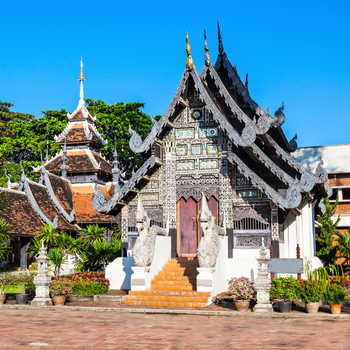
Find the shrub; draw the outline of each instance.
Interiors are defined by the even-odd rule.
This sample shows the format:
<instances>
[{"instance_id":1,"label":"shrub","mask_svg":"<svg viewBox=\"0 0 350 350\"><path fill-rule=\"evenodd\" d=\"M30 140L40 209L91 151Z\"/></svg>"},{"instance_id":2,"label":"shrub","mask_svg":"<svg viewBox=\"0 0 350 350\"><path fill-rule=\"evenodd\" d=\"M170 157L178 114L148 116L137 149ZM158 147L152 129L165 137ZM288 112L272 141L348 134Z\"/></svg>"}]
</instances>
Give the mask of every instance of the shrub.
<instances>
[{"instance_id":1,"label":"shrub","mask_svg":"<svg viewBox=\"0 0 350 350\"><path fill-rule=\"evenodd\" d=\"M249 281L249 279L242 276L243 277L237 278L231 278L229 281L228 285L229 295L236 300L246 300L252 298L254 294L253 284Z\"/></svg>"},{"instance_id":2,"label":"shrub","mask_svg":"<svg viewBox=\"0 0 350 350\"><path fill-rule=\"evenodd\" d=\"M72 289L72 293L78 295L90 295L103 294L107 294L109 289L109 280L105 278L104 272L81 272L83 273L78 273L60 276L54 276L52 280L62 279L71 283Z\"/></svg>"},{"instance_id":3,"label":"shrub","mask_svg":"<svg viewBox=\"0 0 350 350\"><path fill-rule=\"evenodd\" d=\"M323 287L324 286L317 281L311 280L305 280L300 282L299 291L300 296L302 300L306 303L315 302L319 302L323 297L324 292Z\"/></svg>"},{"instance_id":4,"label":"shrub","mask_svg":"<svg viewBox=\"0 0 350 350\"><path fill-rule=\"evenodd\" d=\"M88 295L107 294L108 292L109 286L106 286L96 281L85 281L81 280L79 281L73 281L71 282L72 288L72 293L76 295Z\"/></svg>"},{"instance_id":5,"label":"shrub","mask_svg":"<svg viewBox=\"0 0 350 350\"><path fill-rule=\"evenodd\" d=\"M53 295L58 296L67 295L72 293L72 285L70 281L65 280L58 278L56 279L51 281L49 285L50 294Z\"/></svg>"},{"instance_id":6,"label":"shrub","mask_svg":"<svg viewBox=\"0 0 350 350\"><path fill-rule=\"evenodd\" d=\"M299 297L299 284L297 280L295 280L293 276L288 276L290 277L281 277L273 279L272 285L270 291L270 297L271 299L284 300L291 300Z\"/></svg>"},{"instance_id":7,"label":"shrub","mask_svg":"<svg viewBox=\"0 0 350 350\"><path fill-rule=\"evenodd\" d=\"M331 304L340 305L344 299L345 295L343 289L338 285L334 284L330 284L329 286L328 284L326 291L324 295L324 298L327 304Z\"/></svg>"}]
</instances>

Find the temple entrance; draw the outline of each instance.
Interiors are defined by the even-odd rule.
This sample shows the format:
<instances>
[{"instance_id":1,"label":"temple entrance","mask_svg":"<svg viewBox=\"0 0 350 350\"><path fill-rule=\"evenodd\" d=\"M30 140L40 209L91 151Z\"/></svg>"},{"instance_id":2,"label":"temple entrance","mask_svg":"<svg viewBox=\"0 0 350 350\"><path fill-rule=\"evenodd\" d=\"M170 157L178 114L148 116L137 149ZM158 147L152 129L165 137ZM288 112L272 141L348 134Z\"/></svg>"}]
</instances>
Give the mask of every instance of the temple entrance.
<instances>
[{"instance_id":1,"label":"temple entrance","mask_svg":"<svg viewBox=\"0 0 350 350\"><path fill-rule=\"evenodd\" d=\"M197 202L191 197L186 201L182 196L177 204L177 255L184 257L195 257L197 254L197 248L201 238L202 234L202 230L200 226L200 220L199 215L200 211L201 201ZM217 218L218 214L218 202L213 196L209 199L208 204L209 208L214 216ZM215 224L217 223L217 219L215 219Z\"/></svg>"}]
</instances>

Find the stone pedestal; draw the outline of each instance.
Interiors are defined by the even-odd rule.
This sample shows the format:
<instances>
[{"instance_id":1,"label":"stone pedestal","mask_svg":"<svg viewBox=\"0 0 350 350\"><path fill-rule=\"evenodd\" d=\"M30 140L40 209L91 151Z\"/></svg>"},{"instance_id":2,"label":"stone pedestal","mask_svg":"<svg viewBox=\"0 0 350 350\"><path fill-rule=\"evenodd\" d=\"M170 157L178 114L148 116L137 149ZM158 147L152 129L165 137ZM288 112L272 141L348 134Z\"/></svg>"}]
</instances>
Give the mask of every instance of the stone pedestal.
<instances>
[{"instance_id":1,"label":"stone pedestal","mask_svg":"<svg viewBox=\"0 0 350 350\"><path fill-rule=\"evenodd\" d=\"M267 256L267 251L264 245L264 238L262 238L262 245L259 252L259 257L257 258L258 264L258 277L254 283L254 287L257 292L257 303L253 310L255 312L262 313L266 313L273 312L273 308L270 302L270 294L271 282L269 277L268 268L268 263L269 259Z\"/></svg>"},{"instance_id":2,"label":"stone pedestal","mask_svg":"<svg viewBox=\"0 0 350 350\"><path fill-rule=\"evenodd\" d=\"M40 253L37 259L38 267L38 274L34 278L34 283L36 287L36 295L34 299L30 305L37 306L49 306L53 305L51 299L49 295L49 284L52 278L48 274L48 266L47 262L49 260L46 255L46 249L45 249L42 240L42 246L40 250Z\"/></svg>"},{"instance_id":3,"label":"stone pedestal","mask_svg":"<svg viewBox=\"0 0 350 350\"><path fill-rule=\"evenodd\" d=\"M213 283L215 268L196 268L199 273L197 276L197 291L200 292L210 292L210 294L213 290Z\"/></svg>"},{"instance_id":4,"label":"stone pedestal","mask_svg":"<svg viewBox=\"0 0 350 350\"><path fill-rule=\"evenodd\" d=\"M134 266L134 262L132 257L124 257L126 258L119 257L112 262L107 265L105 272L106 277L110 282L110 289L114 289L131 290L131 277L133 273L132 268Z\"/></svg>"},{"instance_id":5,"label":"stone pedestal","mask_svg":"<svg viewBox=\"0 0 350 350\"><path fill-rule=\"evenodd\" d=\"M132 269L133 273L131 277L131 290L134 291L144 291L150 289L150 286L151 282L149 273L150 269L150 267L142 267L134 266L130 268Z\"/></svg>"}]
</instances>

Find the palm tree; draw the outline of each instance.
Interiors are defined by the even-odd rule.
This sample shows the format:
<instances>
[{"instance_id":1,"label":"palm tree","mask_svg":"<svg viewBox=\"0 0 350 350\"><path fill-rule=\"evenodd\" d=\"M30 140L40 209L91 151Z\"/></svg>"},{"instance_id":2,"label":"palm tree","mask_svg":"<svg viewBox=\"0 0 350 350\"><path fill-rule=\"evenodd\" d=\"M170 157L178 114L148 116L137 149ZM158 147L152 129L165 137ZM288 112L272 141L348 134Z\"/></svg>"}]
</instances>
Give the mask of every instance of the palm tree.
<instances>
[{"instance_id":1,"label":"palm tree","mask_svg":"<svg viewBox=\"0 0 350 350\"><path fill-rule=\"evenodd\" d=\"M92 224L87 226L87 227L82 229L83 233L78 234L85 239L84 240L86 244L98 242L102 242L107 234L107 228L105 227L99 227L98 224Z\"/></svg>"},{"instance_id":2,"label":"palm tree","mask_svg":"<svg viewBox=\"0 0 350 350\"><path fill-rule=\"evenodd\" d=\"M67 256L66 252L62 249L57 247L52 249L47 253L47 257L49 258L49 264L53 266L54 268L54 272L55 276L59 275L60 270L65 261L67 257Z\"/></svg>"},{"instance_id":3,"label":"palm tree","mask_svg":"<svg viewBox=\"0 0 350 350\"><path fill-rule=\"evenodd\" d=\"M30 244L28 248L28 254L29 258L35 258L39 255L42 243L42 238L41 240L38 236L34 236L31 240Z\"/></svg>"},{"instance_id":4,"label":"palm tree","mask_svg":"<svg viewBox=\"0 0 350 350\"><path fill-rule=\"evenodd\" d=\"M46 224L46 225L39 228L38 232L38 236L37 237L41 240L42 238L47 245L48 247L49 248L57 245L57 237L59 233L59 230L58 230L51 225L50 224Z\"/></svg>"}]
</instances>

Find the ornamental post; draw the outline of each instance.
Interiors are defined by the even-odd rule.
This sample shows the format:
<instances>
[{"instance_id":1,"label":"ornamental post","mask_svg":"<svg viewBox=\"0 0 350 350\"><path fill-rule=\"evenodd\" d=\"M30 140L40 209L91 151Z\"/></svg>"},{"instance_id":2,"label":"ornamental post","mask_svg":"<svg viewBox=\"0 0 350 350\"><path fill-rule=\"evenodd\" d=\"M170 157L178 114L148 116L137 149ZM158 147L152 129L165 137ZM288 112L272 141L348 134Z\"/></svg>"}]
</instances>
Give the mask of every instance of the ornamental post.
<instances>
[{"instance_id":1,"label":"ornamental post","mask_svg":"<svg viewBox=\"0 0 350 350\"><path fill-rule=\"evenodd\" d=\"M49 276L48 271L48 258L46 254L47 252L46 248L45 248L42 239L42 244L39 255L37 258L38 268L38 274L34 278L34 283L36 287L36 295L31 304L31 305L36 306L52 306L52 301L49 295L49 284L51 280L51 276Z\"/></svg>"}]
</instances>

